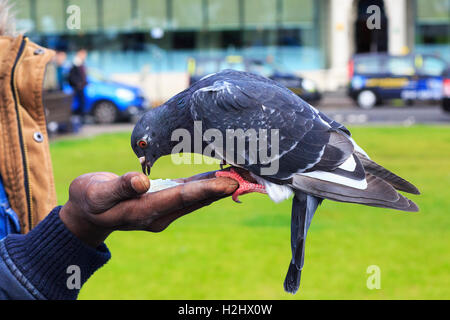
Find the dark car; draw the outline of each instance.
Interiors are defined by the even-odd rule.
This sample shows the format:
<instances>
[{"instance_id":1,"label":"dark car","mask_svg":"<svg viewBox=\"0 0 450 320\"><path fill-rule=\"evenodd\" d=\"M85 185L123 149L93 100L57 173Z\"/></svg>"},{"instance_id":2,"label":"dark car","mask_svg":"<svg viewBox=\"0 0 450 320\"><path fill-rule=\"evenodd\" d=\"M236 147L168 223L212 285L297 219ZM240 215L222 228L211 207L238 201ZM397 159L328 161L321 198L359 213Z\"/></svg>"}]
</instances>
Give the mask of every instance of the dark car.
<instances>
[{"instance_id":1,"label":"dark car","mask_svg":"<svg viewBox=\"0 0 450 320\"><path fill-rule=\"evenodd\" d=\"M438 57L430 55L413 54L398 56L383 54L358 54L353 57L349 64L349 75L350 81L348 90L349 94L357 103L362 108L369 109L385 100L397 99L401 99L408 103L418 100L427 100L440 101L442 98L443 79L442 74L447 67L446 62Z\"/></svg>"},{"instance_id":2,"label":"dark car","mask_svg":"<svg viewBox=\"0 0 450 320\"><path fill-rule=\"evenodd\" d=\"M272 63L267 63L262 60L245 58L237 55L231 55L224 58L190 58L188 62L189 82L192 84L207 75L215 73L225 69L232 69L240 71L246 71L265 76L283 85L288 88L304 100L311 103L317 102L321 99L321 95L316 85L312 80L304 78L290 72L282 71L280 67Z\"/></svg>"},{"instance_id":3,"label":"dark car","mask_svg":"<svg viewBox=\"0 0 450 320\"><path fill-rule=\"evenodd\" d=\"M443 91L442 104L442 109L447 112L450 112L450 68L447 68L445 72L444 70L443 77Z\"/></svg>"}]
</instances>

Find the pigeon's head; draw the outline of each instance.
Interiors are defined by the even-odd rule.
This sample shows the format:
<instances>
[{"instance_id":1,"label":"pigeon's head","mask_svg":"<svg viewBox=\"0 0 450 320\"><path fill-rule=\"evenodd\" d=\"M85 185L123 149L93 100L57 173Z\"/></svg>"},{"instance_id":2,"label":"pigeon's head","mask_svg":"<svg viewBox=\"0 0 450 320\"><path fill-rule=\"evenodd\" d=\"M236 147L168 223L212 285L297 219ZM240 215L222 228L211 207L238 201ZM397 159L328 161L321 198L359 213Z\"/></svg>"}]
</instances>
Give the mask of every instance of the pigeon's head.
<instances>
[{"instance_id":1,"label":"pigeon's head","mask_svg":"<svg viewBox=\"0 0 450 320\"><path fill-rule=\"evenodd\" d=\"M154 163L162 156L171 154L174 142L171 142L172 132L178 128L182 128L191 123L190 112L186 112L186 102L189 96L184 91L168 101L163 105L146 112L136 124L131 136L131 145L141 164L143 172L149 176L150 170Z\"/></svg>"},{"instance_id":2,"label":"pigeon's head","mask_svg":"<svg viewBox=\"0 0 450 320\"><path fill-rule=\"evenodd\" d=\"M131 136L131 146L134 152L138 157L142 167L143 172L148 175L150 174L150 170L151 168L158 158L164 155L163 151L161 147L164 147L164 142L170 141L170 136L166 138L166 134L167 127L163 127L165 122L160 111L158 108L152 109L145 113L135 126Z\"/></svg>"}]
</instances>

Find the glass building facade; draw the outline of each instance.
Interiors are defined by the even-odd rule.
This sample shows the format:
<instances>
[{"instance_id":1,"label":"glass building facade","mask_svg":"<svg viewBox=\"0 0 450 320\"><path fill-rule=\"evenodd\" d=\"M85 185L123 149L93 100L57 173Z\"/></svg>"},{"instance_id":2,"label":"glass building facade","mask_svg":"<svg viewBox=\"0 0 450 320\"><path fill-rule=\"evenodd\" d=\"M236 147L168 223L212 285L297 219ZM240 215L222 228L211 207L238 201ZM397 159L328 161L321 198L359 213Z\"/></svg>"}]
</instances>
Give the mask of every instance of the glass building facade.
<instances>
[{"instance_id":1,"label":"glass building facade","mask_svg":"<svg viewBox=\"0 0 450 320\"><path fill-rule=\"evenodd\" d=\"M188 57L219 57L227 55L240 55L263 59L274 57L276 63L291 70L307 70L322 69L326 67L320 19L321 5L325 1L301 0L107 0L15 0L19 28L24 29L31 38L46 47L72 52L78 48L83 47L89 50L89 65L100 68L107 72L139 72L146 65L153 71L186 71ZM80 29L69 29L66 24L70 14L65 11L72 5L80 7Z\"/></svg>"},{"instance_id":2,"label":"glass building facade","mask_svg":"<svg viewBox=\"0 0 450 320\"><path fill-rule=\"evenodd\" d=\"M349 46L347 42L332 46L332 37L340 32L346 32L352 43L355 37L351 32L356 13L348 10L357 10L357 0L123 0L9 0L15 4L19 28L26 31L33 40L47 47L72 52L81 47L89 49L88 65L108 73L135 73L144 70L152 72L183 72L187 70L187 62L190 57L223 57L227 55L238 55L260 59L271 58L279 67L292 71L307 71L340 67L331 64L333 57L346 50L352 55L357 45ZM398 28L406 30L408 48L416 52L436 54L450 62L449 40L450 36L450 0L405 0L405 9L408 13L408 22L391 31L396 33ZM71 5L80 9L80 29L69 29L66 24L72 15L66 11ZM388 26L397 16L393 10L386 17ZM347 18L332 26L333 15ZM389 9L396 0L383 0L384 7ZM330 7L332 2L337 9L331 12Z\"/></svg>"},{"instance_id":3,"label":"glass building facade","mask_svg":"<svg viewBox=\"0 0 450 320\"><path fill-rule=\"evenodd\" d=\"M416 0L415 49L418 52L439 55L450 63L450 45L449 41L450 37L450 0Z\"/></svg>"}]
</instances>

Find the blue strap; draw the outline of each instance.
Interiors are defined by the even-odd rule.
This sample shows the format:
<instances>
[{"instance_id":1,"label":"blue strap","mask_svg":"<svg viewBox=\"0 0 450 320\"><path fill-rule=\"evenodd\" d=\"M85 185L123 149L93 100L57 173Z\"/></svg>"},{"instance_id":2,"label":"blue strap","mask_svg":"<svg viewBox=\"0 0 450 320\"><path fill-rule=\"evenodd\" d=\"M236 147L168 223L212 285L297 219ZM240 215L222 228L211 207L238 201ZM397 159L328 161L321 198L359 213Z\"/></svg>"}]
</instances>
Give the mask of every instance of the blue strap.
<instances>
[{"instance_id":1,"label":"blue strap","mask_svg":"<svg viewBox=\"0 0 450 320\"><path fill-rule=\"evenodd\" d=\"M0 240L7 236L8 234L15 233L20 233L20 223L17 215L14 211L10 206L7 195L4 189L3 184L1 177L0 176Z\"/></svg>"}]
</instances>

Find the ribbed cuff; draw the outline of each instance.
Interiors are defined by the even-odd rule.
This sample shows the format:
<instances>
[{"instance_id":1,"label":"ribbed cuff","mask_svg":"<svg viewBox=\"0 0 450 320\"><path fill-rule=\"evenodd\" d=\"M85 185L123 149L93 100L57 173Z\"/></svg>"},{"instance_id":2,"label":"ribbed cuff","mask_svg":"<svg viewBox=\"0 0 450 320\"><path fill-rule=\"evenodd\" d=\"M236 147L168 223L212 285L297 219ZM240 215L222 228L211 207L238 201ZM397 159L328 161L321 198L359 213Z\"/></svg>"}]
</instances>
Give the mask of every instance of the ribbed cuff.
<instances>
[{"instance_id":1,"label":"ribbed cuff","mask_svg":"<svg viewBox=\"0 0 450 320\"><path fill-rule=\"evenodd\" d=\"M51 300L76 299L80 288L96 270L102 267L112 256L104 243L95 249L86 245L67 229L59 217L60 206L52 210L50 214L26 235L10 235L4 240L6 248L11 259L27 280L17 279L21 281L29 281L42 295Z\"/></svg>"}]
</instances>

